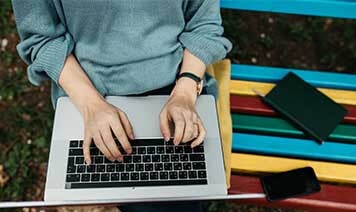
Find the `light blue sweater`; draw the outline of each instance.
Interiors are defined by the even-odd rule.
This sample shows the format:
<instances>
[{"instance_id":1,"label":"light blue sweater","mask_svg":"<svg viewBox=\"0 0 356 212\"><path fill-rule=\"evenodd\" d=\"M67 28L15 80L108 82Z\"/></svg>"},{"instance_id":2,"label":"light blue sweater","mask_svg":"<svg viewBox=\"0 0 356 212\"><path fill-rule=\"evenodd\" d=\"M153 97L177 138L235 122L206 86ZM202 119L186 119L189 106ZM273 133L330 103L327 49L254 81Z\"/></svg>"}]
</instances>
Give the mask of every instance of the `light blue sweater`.
<instances>
[{"instance_id":1,"label":"light blue sweater","mask_svg":"<svg viewBox=\"0 0 356 212\"><path fill-rule=\"evenodd\" d=\"M182 59L184 47L199 58L207 65L225 57L227 52L231 50L231 44L226 38L222 37L223 32L220 13L219 0L34 0L13 0L13 7L18 30L21 40L17 47L20 56L28 65L28 77L31 83L38 85L45 79L52 79L52 103L55 104L58 97L66 95L57 82L66 57L73 53L99 92L103 95L120 95L137 94L166 86L174 82ZM208 93L215 94L216 89L213 79L205 81Z\"/></svg>"}]
</instances>

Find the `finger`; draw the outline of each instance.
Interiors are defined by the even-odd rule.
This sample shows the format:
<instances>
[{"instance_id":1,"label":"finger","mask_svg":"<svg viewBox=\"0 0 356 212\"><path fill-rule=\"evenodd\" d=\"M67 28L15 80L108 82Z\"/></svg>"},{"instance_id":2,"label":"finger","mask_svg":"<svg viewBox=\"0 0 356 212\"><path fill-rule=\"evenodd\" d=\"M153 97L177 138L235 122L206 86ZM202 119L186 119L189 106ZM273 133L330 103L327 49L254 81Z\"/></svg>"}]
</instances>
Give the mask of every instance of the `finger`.
<instances>
[{"instance_id":1,"label":"finger","mask_svg":"<svg viewBox=\"0 0 356 212\"><path fill-rule=\"evenodd\" d=\"M194 128L193 138L197 138L199 136L199 132L198 125L199 124L195 123L193 124Z\"/></svg>"},{"instance_id":2,"label":"finger","mask_svg":"<svg viewBox=\"0 0 356 212\"><path fill-rule=\"evenodd\" d=\"M182 141L182 143L185 143L192 140L194 137L194 131L195 129L193 121L190 117L190 119L186 117L185 118L185 124L184 133Z\"/></svg>"},{"instance_id":3,"label":"finger","mask_svg":"<svg viewBox=\"0 0 356 212\"><path fill-rule=\"evenodd\" d=\"M110 161L114 161L115 160L113 156L111 154L107 147L103 141L102 137L101 136L100 132L98 132L94 137L94 141L97 147Z\"/></svg>"},{"instance_id":4,"label":"finger","mask_svg":"<svg viewBox=\"0 0 356 212\"><path fill-rule=\"evenodd\" d=\"M116 137L119 141L122 147L127 154L131 154L132 152L132 148L129 142L126 134L120 122L117 120L115 123L111 124L111 128L114 133Z\"/></svg>"},{"instance_id":5,"label":"finger","mask_svg":"<svg viewBox=\"0 0 356 212\"><path fill-rule=\"evenodd\" d=\"M198 121L198 125L197 123L198 127L199 135L196 139L195 138L191 145L192 149L193 148L201 144L204 140L206 133L206 131L201 121Z\"/></svg>"},{"instance_id":6,"label":"finger","mask_svg":"<svg viewBox=\"0 0 356 212\"><path fill-rule=\"evenodd\" d=\"M170 134L169 121L166 111L162 111L160 114L160 128L162 135L163 136L165 141L169 141L171 136Z\"/></svg>"},{"instance_id":7,"label":"finger","mask_svg":"<svg viewBox=\"0 0 356 212\"><path fill-rule=\"evenodd\" d=\"M91 164L90 147L92 140L91 135L90 137L89 133L85 132L84 136L83 147L83 152L85 161L87 165L90 165Z\"/></svg>"},{"instance_id":8,"label":"finger","mask_svg":"<svg viewBox=\"0 0 356 212\"><path fill-rule=\"evenodd\" d=\"M129 138L133 140L134 139L134 135L132 126L127 116L124 112L119 110L119 114L120 120L126 133L129 137Z\"/></svg>"},{"instance_id":9,"label":"finger","mask_svg":"<svg viewBox=\"0 0 356 212\"><path fill-rule=\"evenodd\" d=\"M110 126L108 129L103 129L101 132L103 139L104 142L111 154L115 159L121 161L122 159L122 155L118 148L116 143L113 138L111 131L111 130Z\"/></svg>"},{"instance_id":10,"label":"finger","mask_svg":"<svg viewBox=\"0 0 356 212\"><path fill-rule=\"evenodd\" d=\"M172 114L172 119L174 123L174 136L173 143L176 145L178 145L181 141L182 140L185 126L185 123L183 115L178 113L179 114L175 113L176 114Z\"/></svg>"}]
</instances>

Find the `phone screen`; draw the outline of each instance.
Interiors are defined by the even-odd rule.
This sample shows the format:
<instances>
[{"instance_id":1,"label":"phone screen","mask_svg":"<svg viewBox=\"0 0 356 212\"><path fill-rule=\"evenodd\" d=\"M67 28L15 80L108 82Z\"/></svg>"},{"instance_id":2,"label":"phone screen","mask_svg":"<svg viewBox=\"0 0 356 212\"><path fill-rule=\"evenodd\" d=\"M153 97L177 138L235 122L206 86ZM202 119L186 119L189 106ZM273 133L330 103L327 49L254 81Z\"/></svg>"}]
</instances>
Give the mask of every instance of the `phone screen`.
<instances>
[{"instance_id":1,"label":"phone screen","mask_svg":"<svg viewBox=\"0 0 356 212\"><path fill-rule=\"evenodd\" d=\"M261 177L261 181L263 188L268 200L271 201L279 200L291 197L317 192L321 189L318 181L313 169L310 167L306 167L304 168L296 169L291 171L283 172L267 176Z\"/></svg>"}]
</instances>

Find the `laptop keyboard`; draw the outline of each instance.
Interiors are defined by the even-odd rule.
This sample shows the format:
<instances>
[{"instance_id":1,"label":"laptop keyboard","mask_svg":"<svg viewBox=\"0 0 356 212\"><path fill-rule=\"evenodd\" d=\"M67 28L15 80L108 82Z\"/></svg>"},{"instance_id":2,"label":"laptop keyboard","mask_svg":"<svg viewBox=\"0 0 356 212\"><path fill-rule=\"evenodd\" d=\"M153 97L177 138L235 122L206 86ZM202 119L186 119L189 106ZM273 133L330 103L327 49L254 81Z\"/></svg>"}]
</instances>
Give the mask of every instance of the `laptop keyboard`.
<instances>
[{"instance_id":1,"label":"laptop keyboard","mask_svg":"<svg viewBox=\"0 0 356 212\"><path fill-rule=\"evenodd\" d=\"M90 147L92 161L92 165L85 165L82 148L83 144L83 140L71 140L69 143L69 151L67 169L66 182L65 189L88 188L123 187L156 186L187 185L198 185L207 184L207 174L203 144L192 149L189 143L174 146L172 141L166 142L162 139L138 139L131 141L132 149L132 154L128 155L124 154L122 163L118 161L112 162L107 160L103 154L96 148L94 144ZM123 149L119 146L120 152L124 153Z\"/></svg>"}]
</instances>

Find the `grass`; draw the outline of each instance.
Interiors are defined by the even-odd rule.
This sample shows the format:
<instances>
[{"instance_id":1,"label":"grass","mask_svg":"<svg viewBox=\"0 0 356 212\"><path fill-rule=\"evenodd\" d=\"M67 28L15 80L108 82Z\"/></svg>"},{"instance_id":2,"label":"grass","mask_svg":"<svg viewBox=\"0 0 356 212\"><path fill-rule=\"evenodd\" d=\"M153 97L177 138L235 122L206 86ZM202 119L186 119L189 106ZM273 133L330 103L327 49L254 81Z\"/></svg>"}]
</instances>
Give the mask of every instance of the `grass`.
<instances>
[{"instance_id":1,"label":"grass","mask_svg":"<svg viewBox=\"0 0 356 212\"><path fill-rule=\"evenodd\" d=\"M38 200L42 198L44 182L52 124L53 112L50 102L50 87L48 82L38 87L33 86L27 81L26 66L17 55L16 48L18 41L10 0L1 0L0 5L0 43L4 38L9 41L4 51L0 51L0 165L3 165L5 173L10 179L0 191L0 200ZM234 47L228 56L234 63L239 63L298 68L317 69L321 70L356 73L356 23L342 19L337 20L324 18L284 15L264 13L236 12L224 10L222 14L224 20L225 34L233 43ZM210 211L281 211L283 210L251 206L238 206L222 202L210 202L204 206Z\"/></svg>"}]
</instances>

